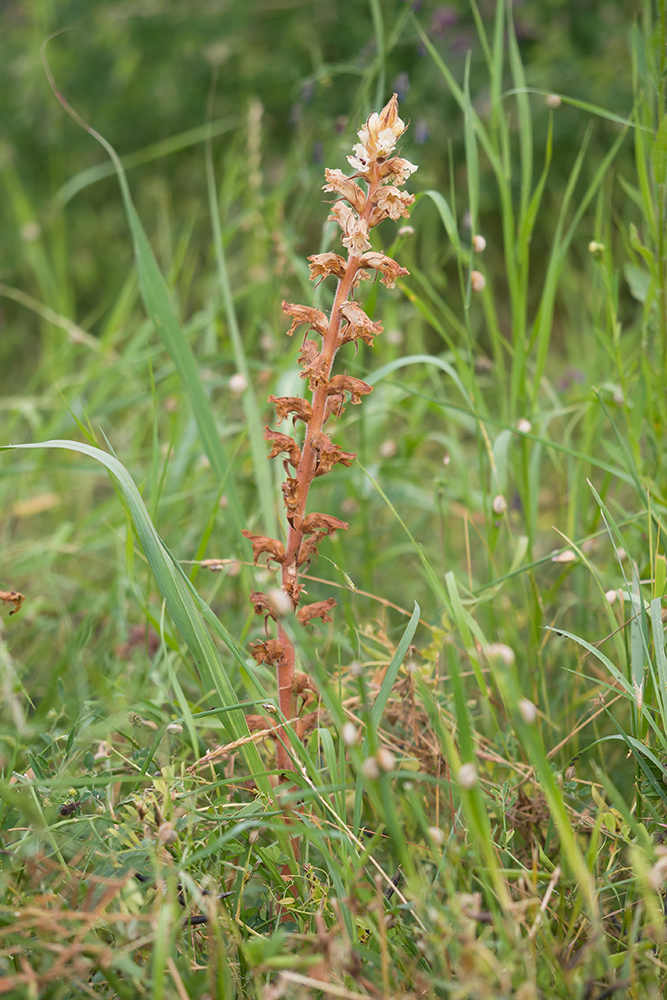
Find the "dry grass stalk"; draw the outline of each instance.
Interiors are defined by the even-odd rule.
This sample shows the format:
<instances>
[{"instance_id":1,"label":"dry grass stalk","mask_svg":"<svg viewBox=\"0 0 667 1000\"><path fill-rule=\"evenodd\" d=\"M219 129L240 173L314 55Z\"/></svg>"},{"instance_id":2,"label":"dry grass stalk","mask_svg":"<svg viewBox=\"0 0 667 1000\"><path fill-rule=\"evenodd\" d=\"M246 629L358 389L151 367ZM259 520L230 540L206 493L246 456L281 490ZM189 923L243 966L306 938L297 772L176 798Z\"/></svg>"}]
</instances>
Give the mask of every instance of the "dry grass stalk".
<instances>
[{"instance_id":1,"label":"dry grass stalk","mask_svg":"<svg viewBox=\"0 0 667 1000\"><path fill-rule=\"evenodd\" d=\"M339 417L348 403L357 404L373 389L369 384L346 373L332 375L332 367L340 346L362 340L371 346L383 325L372 321L352 297L359 283L373 272L389 288L408 271L397 262L370 247L369 231L384 220L407 217L415 196L399 190L417 167L393 152L407 125L399 118L397 98L395 94L379 114L373 113L358 132L359 140L348 160L355 173L348 177L340 170L326 169L324 190L339 196L333 205L330 218L339 224L348 259L331 252L309 256L311 281L336 276L338 283L330 316L313 307L283 302L283 310L291 319L290 336L303 325L321 340L304 339L298 361L313 398L309 401L300 397L268 397L276 409L278 423L287 417L306 425L302 446L292 436L266 427L265 438L272 443L270 458L282 455L286 476L282 491L288 524L287 543L246 531L242 532L251 541L255 563L261 555L281 566L281 592L267 595L256 591L251 596L256 612L275 621L277 637L254 645L254 659L276 666L280 709L285 719L293 719L300 690L295 677L295 650L281 622L291 612L302 625L318 619L329 621L333 598L300 607L303 584L299 582L299 569L308 567L324 537L349 526L336 516L315 512L306 513L309 490L314 478L328 474L337 463L348 467L357 455L344 451L323 428L332 417ZM287 738L284 733L277 745L279 767L291 769Z\"/></svg>"}]
</instances>

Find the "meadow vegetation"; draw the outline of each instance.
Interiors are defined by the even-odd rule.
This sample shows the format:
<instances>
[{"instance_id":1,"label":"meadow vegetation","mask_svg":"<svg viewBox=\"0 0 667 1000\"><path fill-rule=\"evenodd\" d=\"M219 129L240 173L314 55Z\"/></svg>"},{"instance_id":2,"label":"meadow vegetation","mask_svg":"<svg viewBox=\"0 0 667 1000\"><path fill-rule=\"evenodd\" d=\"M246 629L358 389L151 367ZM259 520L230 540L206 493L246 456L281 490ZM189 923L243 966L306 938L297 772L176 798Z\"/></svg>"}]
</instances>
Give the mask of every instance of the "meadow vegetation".
<instances>
[{"instance_id":1,"label":"meadow vegetation","mask_svg":"<svg viewBox=\"0 0 667 1000\"><path fill-rule=\"evenodd\" d=\"M661 998L667 979L665 811L667 807L667 560L663 520L667 511L667 219L666 16L663 4L478 2L258 3L91 3L39 0L3 8L0 245L0 510L0 994L20 998L383 998ZM360 148L357 130L383 106L401 158L420 167L383 215ZM338 337L334 276L355 296L333 375L327 345ZM308 472L304 429L317 412L318 453ZM385 279L357 282L356 252ZM361 232L341 196L372 226ZM411 170L397 166L383 180L407 180ZM307 479L308 512L295 502Z\"/></svg>"}]
</instances>

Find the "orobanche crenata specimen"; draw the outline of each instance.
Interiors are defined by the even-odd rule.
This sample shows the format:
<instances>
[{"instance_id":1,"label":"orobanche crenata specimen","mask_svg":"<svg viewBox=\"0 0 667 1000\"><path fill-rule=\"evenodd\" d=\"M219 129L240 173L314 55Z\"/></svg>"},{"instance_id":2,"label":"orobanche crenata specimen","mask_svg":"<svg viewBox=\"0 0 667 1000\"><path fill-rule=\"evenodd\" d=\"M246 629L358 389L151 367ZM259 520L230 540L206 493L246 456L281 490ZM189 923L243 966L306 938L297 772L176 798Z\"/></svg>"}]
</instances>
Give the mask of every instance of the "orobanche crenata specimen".
<instances>
[{"instance_id":1,"label":"orobanche crenata specimen","mask_svg":"<svg viewBox=\"0 0 667 1000\"><path fill-rule=\"evenodd\" d=\"M334 531L347 529L348 524L334 515L307 510L309 490L314 478L328 474L337 463L348 467L355 457L333 441L327 429L332 418L340 417L347 402L358 404L373 388L365 382L345 373L331 374L339 347L362 340L371 347L375 337L382 332L382 324L371 320L353 297L359 283L374 273L387 287L393 287L397 278L409 273L391 258L370 248L369 230L386 219L407 218L415 196L399 190L417 167L393 152L406 126L399 116L396 94L379 114L373 113L358 133L359 140L348 160L354 172L350 177L337 169L326 169L324 190L341 197L333 203L330 218L339 224L347 259L331 251L309 257L310 279L320 281L334 275L338 283L330 316L313 307L283 302L283 310L292 319L289 336L302 326L308 329L298 359L312 399L296 396L268 398L275 407L278 424L290 417L295 431L298 423L305 425L304 441L266 426L265 437L272 445L269 459L283 454L286 477L282 490L288 525L287 542L243 531L252 544L255 564L261 555L281 566L281 591L269 593L253 592L251 596L256 612L275 622L275 637L253 644L252 651L256 662L273 664L277 671L280 710L285 719L294 722L297 733L304 732L304 721L296 723L296 703L300 695L306 698L314 686L306 674L295 674L295 650L281 622L292 611L302 626L318 618L327 623L334 599L301 605L303 586L298 574L317 554L319 542ZM279 768L291 768L287 735L281 733L277 746ZM312 330L317 339L307 338Z\"/></svg>"}]
</instances>

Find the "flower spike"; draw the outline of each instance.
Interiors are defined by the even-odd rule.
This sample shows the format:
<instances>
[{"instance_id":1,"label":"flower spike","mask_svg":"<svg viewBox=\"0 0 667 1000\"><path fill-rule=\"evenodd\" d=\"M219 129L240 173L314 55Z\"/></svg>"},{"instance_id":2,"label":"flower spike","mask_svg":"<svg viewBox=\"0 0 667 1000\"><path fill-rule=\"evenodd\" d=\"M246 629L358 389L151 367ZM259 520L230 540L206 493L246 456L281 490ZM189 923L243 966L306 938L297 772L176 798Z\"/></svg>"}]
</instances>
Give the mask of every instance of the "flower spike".
<instances>
[{"instance_id":1,"label":"flower spike","mask_svg":"<svg viewBox=\"0 0 667 1000\"><path fill-rule=\"evenodd\" d=\"M281 620L293 611L300 625L310 627L315 620L328 624L335 601L330 598L299 607L304 585L299 582L299 571L317 556L320 544L335 531L348 529L348 523L333 515L306 511L310 488L315 478L328 474L336 464L349 467L357 455L343 450L324 430L327 420L341 414L347 401L356 406L373 390L369 383L333 368L338 349L353 341L356 349L360 340L371 347L383 324L371 320L353 296L358 285L373 272L390 289L409 272L395 261L372 247L371 230L383 221L407 218L415 196L401 189L417 167L396 153L396 145L408 127L398 114L398 101L395 93L380 112L371 114L359 130L358 139L348 160L353 172L351 176L338 169L326 169L323 190L333 194L329 218L337 223L346 257L331 251L308 256L310 279L319 282L334 276L338 281L330 316L313 307L283 301L282 309L292 322L287 334L290 338L300 326L306 330L297 361L313 398L269 396L279 422L290 416L303 441L266 427L264 437L271 445L270 458L283 454L286 477L281 487L288 529L286 543L245 530L243 534L251 541L255 563L263 554L280 569L282 591L253 592L251 596L255 611L276 634L251 646L256 663L276 666L280 708L284 719L295 719L298 701L310 696L315 687L307 675L295 675L295 650ZM288 735L280 728L275 747L280 769L292 770ZM295 730L301 735L317 718L316 711L300 718ZM307 338L311 329L322 342Z\"/></svg>"}]
</instances>

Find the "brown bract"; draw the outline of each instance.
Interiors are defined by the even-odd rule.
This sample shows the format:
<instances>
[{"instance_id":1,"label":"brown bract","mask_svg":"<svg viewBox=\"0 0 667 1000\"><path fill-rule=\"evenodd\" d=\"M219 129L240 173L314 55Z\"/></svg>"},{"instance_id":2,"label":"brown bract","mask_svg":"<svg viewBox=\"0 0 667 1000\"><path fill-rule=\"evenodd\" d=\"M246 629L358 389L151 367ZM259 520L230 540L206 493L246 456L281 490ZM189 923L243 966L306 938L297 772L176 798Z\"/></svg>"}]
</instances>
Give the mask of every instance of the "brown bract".
<instances>
[{"instance_id":1,"label":"brown bract","mask_svg":"<svg viewBox=\"0 0 667 1000\"><path fill-rule=\"evenodd\" d=\"M271 665L275 665L283 660L284 654L284 649L282 643L275 638L250 644L252 655L256 662L259 664L267 663Z\"/></svg>"},{"instance_id":2,"label":"brown bract","mask_svg":"<svg viewBox=\"0 0 667 1000\"><path fill-rule=\"evenodd\" d=\"M25 599L23 594L14 590L8 591L0 591L0 601L7 603L12 603L16 606L9 612L10 616L16 614L20 609Z\"/></svg>"},{"instance_id":3,"label":"brown bract","mask_svg":"<svg viewBox=\"0 0 667 1000\"><path fill-rule=\"evenodd\" d=\"M382 333L383 328L381 322L372 322L359 304L353 301L348 301L341 306L340 311L341 316L348 322L342 332L341 344L360 339L370 346L374 344L374 337Z\"/></svg>"},{"instance_id":4,"label":"brown bract","mask_svg":"<svg viewBox=\"0 0 667 1000\"><path fill-rule=\"evenodd\" d=\"M318 546L323 537L326 537L321 533L317 533L309 537L302 539L298 553L297 562L297 566L300 567L305 564L309 567L311 559L315 557L318 553Z\"/></svg>"},{"instance_id":5,"label":"brown bract","mask_svg":"<svg viewBox=\"0 0 667 1000\"><path fill-rule=\"evenodd\" d=\"M267 597L263 592L253 591L250 596L251 603L253 603L255 613L259 615L263 614L275 620L275 613Z\"/></svg>"},{"instance_id":6,"label":"brown bract","mask_svg":"<svg viewBox=\"0 0 667 1000\"><path fill-rule=\"evenodd\" d=\"M307 258L309 263L310 275L310 280L321 279L333 275L340 279L345 275L346 267L346 261L338 254L330 252L320 254L312 255Z\"/></svg>"},{"instance_id":7,"label":"brown bract","mask_svg":"<svg viewBox=\"0 0 667 1000\"><path fill-rule=\"evenodd\" d=\"M374 269L382 274L381 282L390 288L394 287L396 282L397 278L407 275L409 271L401 266L391 258L381 253L373 251L370 251L362 255L360 266L364 268Z\"/></svg>"},{"instance_id":8,"label":"brown bract","mask_svg":"<svg viewBox=\"0 0 667 1000\"><path fill-rule=\"evenodd\" d=\"M303 369L300 376L303 379L309 379L309 387L313 392L319 383L326 379L327 363L323 355L319 350L317 344L311 340L306 340L303 344L297 360Z\"/></svg>"},{"instance_id":9,"label":"brown bract","mask_svg":"<svg viewBox=\"0 0 667 1000\"><path fill-rule=\"evenodd\" d=\"M328 320L325 314L318 309L298 304L292 304L283 299L282 306L283 312L292 317L292 325L286 334L290 337L300 325L306 324L322 336L325 335L328 328Z\"/></svg>"},{"instance_id":10,"label":"brown bract","mask_svg":"<svg viewBox=\"0 0 667 1000\"><path fill-rule=\"evenodd\" d=\"M305 703L312 700L312 693L319 699L319 693L312 679L305 673L297 673L294 678L292 690L295 695L300 695Z\"/></svg>"},{"instance_id":11,"label":"brown bract","mask_svg":"<svg viewBox=\"0 0 667 1000\"><path fill-rule=\"evenodd\" d=\"M372 386L364 381L348 375L345 374L341 375L337 375L327 382L325 388L327 395L338 395L345 392L350 393L350 400L352 404L359 404L361 401L361 396L368 394L374 390Z\"/></svg>"},{"instance_id":12,"label":"brown bract","mask_svg":"<svg viewBox=\"0 0 667 1000\"><path fill-rule=\"evenodd\" d=\"M339 463L345 466L349 466L356 457L356 453L346 453L337 445L333 443L327 434L323 432L319 432L310 438L310 446L317 454L317 466L315 475L319 477L329 472L334 465Z\"/></svg>"},{"instance_id":13,"label":"brown bract","mask_svg":"<svg viewBox=\"0 0 667 1000\"><path fill-rule=\"evenodd\" d=\"M328 183L322 187L324 191L333 192L338 193L349 202L359 213L363 212L366 205L366 195L360 187L355 183L353 179L347 176L339 169L333 169L325 168L325 176Z\"/></svg>"},{"instance_id":14,"label":"brown bract","mask_svg":"<svg viewBox=\"0 0 667 1000\"><path fill-rule=\"evenodd\" d=\"M284 544L280 541L269 537L254 534L247 529L245 529L240 533L250 541L252 546L254 563L257 564L260 555L264 553L268 553L267 566L273 561L281 565L284 560L285 554Z\"/></svg>"},{"instance_id":15,"label":"brown bract","mask_svg":"<svg viewBox=\"0 0 667 1000\"><path fill-rule=\"evenodd\" d=\"M273 458L283 452L287 452L289 456L289 462L297 469L301 456L301 450L295 441L288 435L276 431L272 431L267 425L263 436L265 440L273 442L273 447L268 457Z\"/></svg>"},{"instance_id":16,"label":"brown bract","mask_svg":"<svg viewBox=\"0 0 667 1000\"><path fill-rule=\"evenodd\" d=\"M336 606L336 601L329 597L328 599L304 606L298 610L296 616L300 624L304 625L314 619L319 618L324 622L332 621L328 613L332 608Z\"/></svg>"},{"instance_id":17,"label":"brown bract","mask_svg":"<svg viewBox=\"0 0 667 1000\"><path fill-rule=\"evenodd\" d=\"M277 418L279 422L286 418L289 414L294 414L294 423L298 418L307 423L311 419L312 413L312 408L310 403L301 397L289 396L291 397L277 397L271 394L268 398L268 402L273 403L276 409Z\"/></svg>"},{"instance_id":18,"label":"brown bract","mask_svg":"<svg viewBox=\"0 0 667 1000\"><path fill-rule=\"evenodd\" d=\"M321 536L328 535L337 530L348 530L348 523L334 516L316 512L312 512L305 517L301 525L301 531L305 534L321 533Z\"/></svg>"},{"instance_id":19,"label":"brown bract","mask_svg":"<svg viewBox=\"0 0 667 1000\"><path fill-rule=\"evenodd\" d=\"M283 483L281 487L284 505L287 513L288 521L295 514L299 506L299 484L297 478L288 477Z\"/></svg>"}]
</instances>

